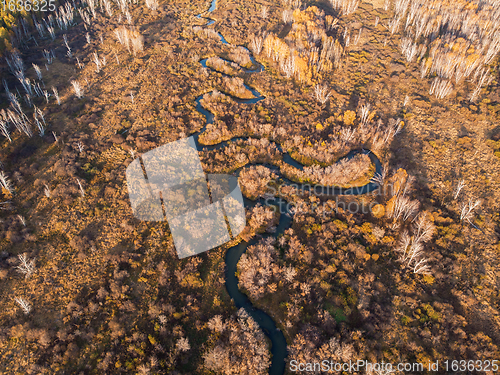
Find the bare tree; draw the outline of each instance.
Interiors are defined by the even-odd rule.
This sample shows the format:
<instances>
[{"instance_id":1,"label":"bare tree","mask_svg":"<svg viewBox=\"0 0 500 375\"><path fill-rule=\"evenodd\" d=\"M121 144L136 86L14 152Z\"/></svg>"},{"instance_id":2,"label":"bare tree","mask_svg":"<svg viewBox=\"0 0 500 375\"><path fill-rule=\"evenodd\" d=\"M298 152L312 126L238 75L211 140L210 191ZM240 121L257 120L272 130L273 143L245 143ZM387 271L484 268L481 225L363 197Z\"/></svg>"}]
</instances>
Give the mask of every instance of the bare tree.
<instances>
[{"instance_id":1,"label":"bare tree","mask_svg":"<svg viewBox=\"0 0 500 375\"><path fill-rule=\"evenodd\" d=\"M21 223L25 228L26 226L26 221L24 217L20 215L17 215Z\"/></svg>"},{"instance_id":2,"label":"bare tree","mask_svg":"<svg viewBox=\"0 0 500 375\"><path fill-rule=\"evenodd\" d=\"M430 68L430 66L427 62L427 59L422 59L420 66L420 76L423 80L426 77L429 72Z\"/></svg>"},{"instance_id":3,"label":"bare tree","mask_svg":"<svg viewBox=\"0 0 500 375\"><path fill-rule=\"evenodd\" d=\"M287 59L280 61L280 67L284 73L287 79L288 78L289 78L295 73L296 69L295 63L295 59L293 55L292 55L287 58Z\"/></svg>"},{"instance_id":4,"label":"bare tree","mask_svg":"<svg viewBox=\"0 0 500 375\"><path fill-rule=\"evenodd\" d=\"M300 0L282 0L283 4L287 7L291 8L292 9L297 9L301 8L302 4L302 1Z\"/></svg>"},{"instance_id":5,"label":"bare tree","mask_svg":"<svg viewBox=\"0 0 500 375\"><path fill-rule=\"evenodd\" d=\"M396 251L400 253L399 260L407 267L413 268L413 273L424 274L430 274L430 268L427 264L427 260L424 253L424 248L421 242L423 237L416 235L412 236L405 230L401 235L397 246Z\"/></svg>"},{"instance_id":6,"label":"bare tree","mask_svg":"<svg viewBox=\"0 0 500 375\"><path fill-rule=\"evenodd\" d=\"M291 10L285 9L284 11L283 9L282 18L284 23L287 24L292 23L293 21L293 11Z\"/></svg>"},{"instance_id":7,"label":"bare tree","mask_svg":"<svg viewBox=\"0 0 500 375\"><path fill-rule=\"evenodd\" d=\"M23 298L17 297L16 296L15 300L21 307L26 315L30 313L32 308L28 301Z\"/></svg>"},{"instance_id":8,"label":"bare tree","mask_svg":"<svg viewBox=\"0 0 500 375\"><path fill-rule=\"evenodd\" d=\"M391 140L398 134L399 134L402 128L402 120L399 118L395 119L390 119L389 121L389 125L385 132L384 143L388 143Z\"/></svg>"},{"instance_id":9,"label":"bare tree","mask_svg":"<svg viewBox=\"0 0 500 375\"><path fill-rule=\"evenodd\" d=\"M47 60L47 64L51 65L55 57L55 55L53 50L47 51L49 50L44 49L43 54L44 58Z\"/></svg>"},{"instance_id":10,"label":"bare tree","mask_svg":"<svg viewBox=\"0 0 500 375\"><path fill-rule=\"evenodd\" d=\"M73 87L75 94L79 99L83 97L83 88L79 82L75 80L72 80L71 83Z\"/></svg>"},{"instance_id":11,"label":"bare tree","mask_svg":"<svg viewBox=\"0 0 500 375\"><path fill-rule=\"evenodd\" d=\"M269 8L265 5L264 4L261 8L261 17L264 19L268 18L269 12Z\"/></svg>"},{"instance_id":12,"label":"bare tree","mask_svg":"<svg viewBox=\"0 0 500 375\"><path fill-rule=\"evenodd\" d=\"M400 48L402 53L406 58L407 62L412 62L417 54L418 48L417 44L415 42L414 43L412 38L407 38L405 37L401 39Z\"/></svg>"},{"instance_id":13,"label":"bare tree","mask_svg":"<svg viewBox=\"0 0 500 375\"><path fill-rule=\"evenodd\" d=\"M317 100L323 105L327 102L331 95L331 93L327 85L325 84L317 84L314 88L314 95L316 99Z\"/></svg>"},{"instance_id":14,"label":"bare tree","mask_svg":"<svg viewBox=\"0 0 500 375\"><path fill-rule=\"evenodd\" d=\"M97 52L93 52L93 57L92 61L95 63L96 67L96 73L99 73L101 69L101 61L98 56Z\"/></svg>"},{"instance_id":15,"label":"bare tree","mask_svg":"<svg viewBox=\"0 0 500 375\"><path fill-rule=\"evenodd\" d=\"M406 108L410 102L410 97L407 95L406 95L403 103L403 107L405 107Z\"/></svg>"},{"instance_id":16,"label":"bare tree","mask_svg":"<svg viewBox=\"0 0 500 375\"><path fill-rule=\"evenodd\" d=\"M428 264L427 265L428 260L426 258L422 258L415 262L413 269L414 273L419 274L426 274L430 275L431 274L431 270Z\"/></svg>"},{"instance_id":17,"label":"bare tree","mask_svg":"<svg viewBox=\"0 0 500 375\"><path fill-rule=\"evenodd\" d=\"M456 200L458 197L462 189L466 186L464 180L460 180L455 190L454 197L452 197Z\"/></svg>"},{"instance_id":18,"label":"bare tree","mask_svg":"<svg viewBox=\"0 0 500 375\"><path fill-rule=\"evenodd\" d=\"M465 204L465 202L461 207L460 220L462 221L466 221L471 224L472 224L472 220L474 216L474 210L481 205L481 200L477 200L473 201L472 199L469 199L469 202Z\"/></svg>"},{"instance_id":19,"label":"bare tree","mask_svg":"<svg viewBox=\"0 0 500 375\"><path fill-rule=\"evenodd\" d=\"M394 206L392 212L390 213L393 219L397 221L400 217L405 221L407 220L416 213L420 204L418 200L410 200L407 196L400 195L395 198L394 202Z\"/></svg>"},{"instance_id":20,"label":"bare tree","mask_svg":"<svg viewBox=\"0 0 500 375\"><path fill-rule=\"evenodd\" d=\"M420 203L418 200L414 200L410 202L409 203L409 204L404 207L402 218L404 222L405 221L409 219L415 215L417 213Z\"/></svg>"},{"instance_id":21,"label":"bare tree","mask_svg":"<svg viewBox=\"0 0 500 375\"><path fill-rule=\"evenodd\" d=\"M388 28L391 33L391 35L398 31L401 21L401 16L398 17L397 14L395 17L391 19L388 23Z\"/></svg>"},{"instance_id":22,"label":"bare tree","mask_svg":"<svg viewBox=\"0 0 500 375\"><path fill-rule=\"evenodd\" d=\"M131 42L133 54L135 56L137 52L139 52L143 50L143 43L144 39L142 35L138 34L138 32L134 32L133 36L132 34Z\"/></svg>"},{"instance_id":23,"label":"bare tree","mask_svg":"<svg viewBox=\"0 0 500 375\"><path fill-rule=\"evenodd\" d=\"M13 191L12 183L11 182L7 176L3 171L0 171L0 183L1 187L2 187L10 193L14 192Z\"/></svg>"},{"instance_id":24,"label":"bare tree","mask_svg":"<svg viewBox=\"0 0 500 375\"><path fill-rule=\"evenodd\" d=\"M423 255L423 246L420 242L416 242L414 238L413 239L407 251L406 256L407 266L411 266L411 264L417 262Z\"/></svg>"},{"instance_id":25,"label":"bare tree","mask_svg":"<svg viewBox=\"0 0 500 375\"><path fill-rule=\"evenodd\" d=\"M158 0L146 0L146 5L150 10L154 11L159 8L159 4Z\"/></svg>"},{"instance_id":26,"label":"bare tree","mask_svg":"<svg viewBox=\"0 0 500 375\"><path fill-rule=\"evenodd\" d=\"M38 65L37 65L33 63L32 65L34 69L38 79L41 80L42 80L42 74L41 70Z\"/></svg>"},{"instance_id":27,"label":"bare tree","mask_svg":"<svg viewBox=\"0 0 500 375\"><path fill-rule=\"evenodd\" d=\"M374 176L370 181L375 183L382 187L384 186L386 178L387 178L388 170L387 165L384 165L384 166L382 169L381 173L376 173Z\"/></svg>"},{"instance_id":28,"label":"bare tree","mask_svg":"<svg viewBox=\"0 0 500 375\"><path fill-rule=\"evenodd\" d=\"M222 319L221 315L216 315L212 318L211 318L207 324L208 328L213 331L219 332L219 333L224 331L225 327L225 325Z\"/></svg>"},{"instance_id":29,"label":"bare tree","mask_svg":"<svg viewBox=\"0 0 500 375\"><path fill-rule=\"evenodd\" d=\"M424 213L420 213L416 219L414 227L414 238L416 242L426 242L431 239L434 232L435 228L434 224L428 219L428 214Z\"/></svg>"},{"instance_id":30,"label":"bare tree","mask_svg":"<svg viewBox=\"0 0 500 375\"><path fill-rule=\"evenodd\" d=\"M106 0L103 1L103 2L106 14L109 16L107 17L112 17L113 13L112 9L112 5L110 1ZM146 5L151 9L148 5L148 1L146 1Z\"/></svg>"},{"instance_id":31,"label":"bare tree","mask_svg":"<svg viewBox=\"0 0 500 375\"><path fill-rule=\"evenodd\" d=\"M261 36L254 35L251 41L250 47L254 54L258 55L261 53L263 46L263 37Z\"/></svg>"},{"instance_id":32,"label":"bare tree","mask_svg":"<svg viewBox=\"0 0 500 375\"><path fill-rule=\"evenodd\" d=\"M396 248L396 251L400 253L400 261L405 262L407 258L407 251L411 243L411 238L407 231L405 230L400 236L400 238L398 244Z\"/></svg>"},{"instance_id":33,"label":"bare tree","mask_svg":"<svg viewBox=\"0 0 500 375\"><path fill-rule=\"evenodd\" d=\"M361 120L360 122L363 126L367 124L369 115L370 108L370 104L366 104L361 107L359 112L360 120Z\"/></svg>"},{"instance_id":34,"label":"bare tree","mask_svg":"<svg viewBox=\"0 0 500 375\"><path fill-rule=\"evenodd\" d=\"M412 175L408 175L401 190L400 191L401 195L406 195L410 193L413 189L415 180L415 177Z\"/></svg>"},{"instance_id":35,"label":"bare tree","mask_svg":"<svg viewBox=\"0 0 500 375\"><path fill-rule=\"evenodd\" d=\"M33 114L34 119L40 134L40 136L43 136L45 133L45 124L44 120L43 123L40 121L38 115L39 115L38 108L37 109L35 105L35 110ZM43 117L41 117L42 119L43 121Z\"/></svg>"},{"instance_id":36,"label":"bare tree","mask_svg":"<svg viewBox=\"0 0 500 375\"><path fill-rule=\"evenodd\" d=\"M285 267L283 271L285 280L290 283L292 283L294 279L294 277L298 274L293 266L288 266L290 267Z\"/></svg>"},{"instance_id":37,"label":"bare tree","mask_svg":"<svg viewBox=\"0 0 500 375\"><path fill-rule=\"evenodd\" d=\"M360 0L330 0L330 2L333 8L334 9L338 11L343 15L348 15L356 11L360 3Z\"/></svg>"},{"instance_id":38,"label":"bare tree","mask_svg":"<svg viewBox=\"0 0 500 375\"><path fill-rule=\"evenodd\" d=\"M61 104L59 95L57 90L53 85L52 87L52 91L54 95L54 96L56 99L58 105L60 105Z\"/></svg>"},{"instance_id":39,"label":"bare tree","mask_svg":"<svg viewBox=\"0 0 500 375\"><path fill-rule=\"evenodd\" d=\"M47 184L45 184L44 191L44 195L48 198L52 197L51 196L51 192Z\"/></svg>"},{"instance_id":40,"label":"bare tree","mask_svg":"<svg viewBox=\"0 0 500 375\"><path fill-rule=\"evenodd\" d=\"M429 92L430 95L435 95L438 99L442 99L451 94L453 90L453 86L450 80L444 80L438 77L436 77L431 85Z\"/></svg>"},{"instance_id":41,"label":"bare tree","mask_svg":"<svg viewBox=\"0 0 500 375\"><path fill-rule=\"evenodd\" d=\"M33 259L30 260L26 255L27 254L19 254L18 257L20 263L16 268L20 273L24 274L26 279L30 277L35 271L36 269L35 264L35 260Z\"/></svg>"},{"instance_id":42,"label":"bare tree","mask_svg":"<svg viewBox=\"0 0 500 375\"><path fill-rule=\"evenodd\" d=\"M474 90L469 96L469 101L471 102L475 102L479 96L480 93L483 86L488 86L493 80L493 78L489 72L488 68L483 68L478 75L479 77L477 81L476 86Z\"/></svg>"},{"instance_id":43,"label":"bare tree","mask_svg":"<svg viewBox=\"0 0 500 375\"><path fill-rule=\"evenodd\" d=\"M80 154L81 153L82 153L84 149L84 146L82 142L80 141L79 140L76 144L77 148Z\"/></svg>"},{"instance_id":44,"label":"bare tree","mask_svg":"<svg viewBox=\"0 0 500 375\"><path fill-rule=\"evenodd\" d=\"M31 137L33 134L30 123L27 117L23 111L19 103L14 97L12 102L11 107L17 112L7 109L5 113L7 117L9 122L13 123L18 131L27 135Z\"/></svg>"},{"instance_id":45,"label":"bare tree","mask_svg":"<svg viewBox=\"0 0 500 375\"><path fill-rule=\"evenodd\" d=\"M127 49L129 53L133 53L134 57L138 51L139 52L143 50L143 39L142 35L140 35L138 31L129 29L124 26L122 26L114 30L115 35L120 43L124 45Z\"/></svg>"},{"instance_id":46,"label":"bare tree","mask_svg":"<svg viewBox=\"0 0 500 375\"><path fill-rule=\"evenodd\" d=\"M7 116L4 109L2 112L0 116L0 130L3 135L11 142L12 142L11 135L10 137L9 123L7 119Z\"/></svg>"},{"instance_id":47,"label":"bare tree","mask_svg":"<svg viewBox=\"0 0 500 375\"><path fill-rule=\"evenodd\" d=\"M151 372L151 368L148 366L144 364L142 364L138 366L137 369L139 375L149 375Z\"/></svg>"},{"instance_id":48,"label":"bare tree","mask_svg":"<svg viewBox=\"0 0 500 375\"><path fill-rule=\"evenodd\" d=\"M66 55L70 58L72 58L73 54L72 56L72 51L70 47L67 39L67 35L65 33L63 36L64 43L67 49L67 51Z\"/></svg>"},{"instance_id":49,"label":"bare tree","mask_svg":"<svg viewBox=\"0 0 500 375\"><path fill-rule=\"evenodd\" d=\"M183 337L182 336L176 344L176 347L179 351L184 352L188 351L191 349L188 338Z\"/></svg>"},{"instance_id":50,"label":"bare tree","mask_svg":"<svg viewBox=\"0 0 500 375\"><path fill-rule=\"evenodd\" d=\"M79 179L77 179L77 183L78 183L81 196L83 197L85 196L85 192L83 187Z\"/></svg>"}]
</instances>

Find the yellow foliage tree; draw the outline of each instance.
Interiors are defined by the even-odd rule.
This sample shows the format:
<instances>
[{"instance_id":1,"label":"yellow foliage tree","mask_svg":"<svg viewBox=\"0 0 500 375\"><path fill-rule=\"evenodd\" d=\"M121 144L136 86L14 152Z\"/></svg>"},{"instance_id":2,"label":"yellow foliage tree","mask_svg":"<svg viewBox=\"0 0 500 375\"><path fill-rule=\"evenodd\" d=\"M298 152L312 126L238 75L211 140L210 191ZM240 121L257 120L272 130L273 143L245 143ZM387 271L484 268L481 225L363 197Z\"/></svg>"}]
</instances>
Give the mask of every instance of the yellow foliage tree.
<instances>
[{"instance_id":1,"label":"yellow foliage tree","mask_svg":"<svg viewBox=\"0 0 500 375\"><path fill-rule=\"evenodd\" d=\"M356 117L356 113L353 111L349 110L344 113L344 115L343 120L345 125L353 125Z\"/></svg>"},{"instance_id":2,"label":"yellow foliage tree","mask_svg":"<svg viewBox=\"0 0 500 375\"><path fill-rule=\"evenodd\" d=\"M382 218L385 214L385 208L382 204L378 204L372 207L372 215L376 218Z\"/></svg>"}]
</instances>

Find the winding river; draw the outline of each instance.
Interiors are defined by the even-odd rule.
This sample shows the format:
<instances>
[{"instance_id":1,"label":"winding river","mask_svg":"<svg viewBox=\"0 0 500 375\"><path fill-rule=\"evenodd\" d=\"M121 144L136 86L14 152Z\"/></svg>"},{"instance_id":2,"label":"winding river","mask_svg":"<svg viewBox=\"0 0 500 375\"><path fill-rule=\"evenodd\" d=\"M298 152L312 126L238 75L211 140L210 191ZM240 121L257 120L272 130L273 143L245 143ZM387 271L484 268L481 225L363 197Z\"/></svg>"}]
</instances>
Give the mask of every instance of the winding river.
<instances>
[{"instance_id":1,"label":"winding river","mask_svg":"<svg viewBox=\"0 0 500 375\"><path fill-rule=\"evenodd\" d=\"M291 225L293 218L292 213L281 214L275 233L262 235L247 242L241 242L227 250L225 259L226 267L225 279L228 293L233 300L237 308L244 308L257 323L272 343L271 347L272 361L269 371L270 375L280 375L284 373L287 353L287 344L283 333L277 328L275 323L269 315L253 306L248 297L238 289L238 280L236 276L237 264L241 256L248 247L256 243L262 238L272 236L276 237L282 233ZM198 151L218 149L226 146L229 141L210 146L200 145L198 141L199 135L205 131L206 127L214 121L214 115L202 106L201 101L204 94L196 98L196 109L206 117L206 124L200 131L193 135ZM363 186L351 188L324 187L321 195L342 195L365 194L374 190L379 186L371 182ZM244 198L245 207L253 207L256 203L277 205L281 207L289 207L281 198L277 197L266 201L262 198L256 201L252 201ZM381 164L378 158L368 150L353 150L343 158L350 158L360 153L368 154L376 169L376 173L381 173ZM232 97L236 102L244 104L253 104L266 98L256 90L246 85L244 86L253 93L254 99L241 99ZM284 162L301 170L304 166L294 160L288 153L283 151L279 144L275 144L282 154ZM195 17L208 20L204 27L214 24L215 20L203 15L215 10L217 0L212 0L210 7L207 11ZM250 57L255 69L242 69L247 73L256 73L264 70L263 65L257 62L249 50ZM292 182L281 176L278 170L272 169L286 185ZM221 34L217 33L222 44L229 44ZM205 68L207 58L199 61ZM230 140L247 139L243 137L238 137ZM301 184L293 183L297 187L302 188ZM239 170L235 174L239 174Z\"/></svg>"}]
</instances>

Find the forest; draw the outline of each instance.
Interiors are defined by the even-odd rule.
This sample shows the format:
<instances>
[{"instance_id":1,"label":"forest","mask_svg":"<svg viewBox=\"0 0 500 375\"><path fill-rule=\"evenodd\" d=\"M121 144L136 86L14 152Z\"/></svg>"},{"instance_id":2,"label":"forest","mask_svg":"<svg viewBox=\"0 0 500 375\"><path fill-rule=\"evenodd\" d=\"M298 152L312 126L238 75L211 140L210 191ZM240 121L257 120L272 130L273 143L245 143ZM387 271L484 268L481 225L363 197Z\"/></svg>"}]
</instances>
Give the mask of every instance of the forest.
<instances>
[{"instance_id":1,"label":"forest","mask_svg":"<svg viewBox=\"0 0 500 375\"><path fill-rule=\"evenodd\" d=\"M368 361L374 363L427 363L450 360L482 361L500 359L500 59L500 4L495 0L59 0L52 12L12 11L0 4L0 295L0 374L293 374L291 363ZM136 159L161 145L194 136L204 173L235 175L245 200L245 229L228 243L198 255L179 259L168 221L143 221L133 216L125 170Z\"/></svg>"}]
</instances>

